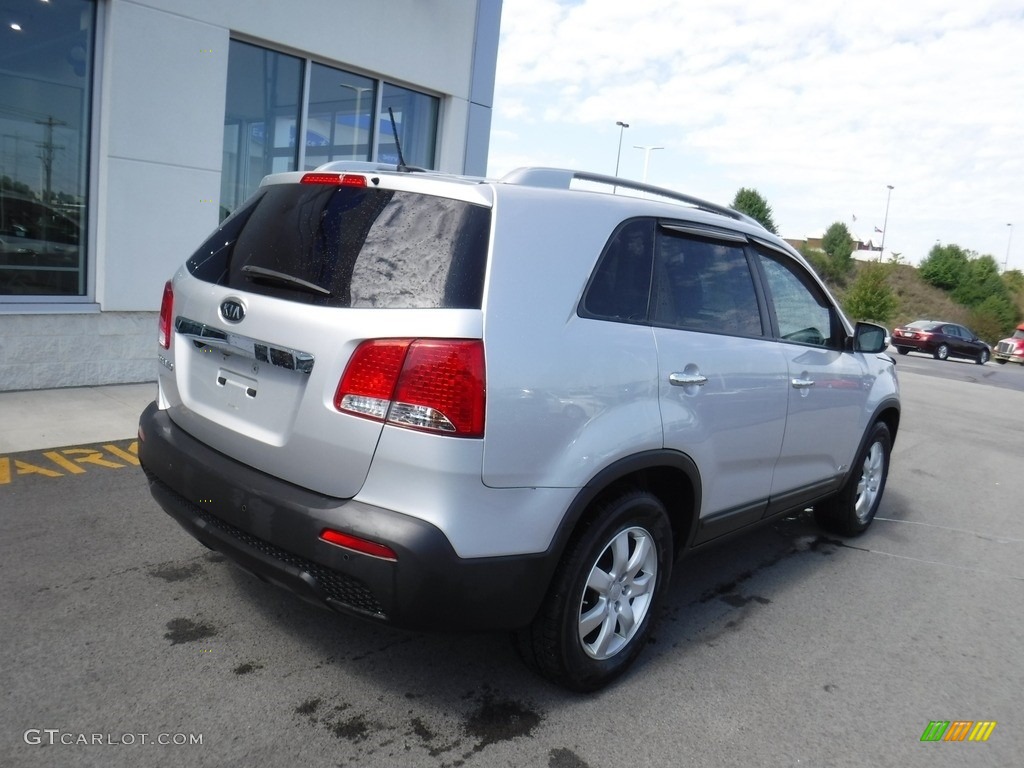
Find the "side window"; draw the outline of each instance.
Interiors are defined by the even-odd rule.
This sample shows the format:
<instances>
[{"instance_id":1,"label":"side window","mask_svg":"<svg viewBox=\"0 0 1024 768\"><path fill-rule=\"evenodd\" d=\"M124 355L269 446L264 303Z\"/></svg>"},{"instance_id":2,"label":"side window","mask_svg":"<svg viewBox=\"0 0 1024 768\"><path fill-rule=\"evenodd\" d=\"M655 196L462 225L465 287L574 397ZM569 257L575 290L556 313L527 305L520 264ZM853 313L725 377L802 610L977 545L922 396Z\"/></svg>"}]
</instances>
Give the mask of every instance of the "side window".
<instances>
[{"instance_id":1,"label":"side window","mask_svg":"<svg viewBox=\"0 0 1024 768\"><path fill-rule=\"evenodd\" d=\"M655 252L654 283L652 294L652 321L658 325L745 336L762 336L762 323L752 276L742 245L680 234L667 230L659 230Z\"/></svg>"},{"instance_id":2,"label":"side window","mask_svg":"<svg viewBox=\"0 0 1024 768\"><path fill-rule=\"evenodd\" d=\"M838 347L840 342L839 322L829 302L809 277L803 274L799 265L788 263L782 256L777 257L759 251L759 258L767 284L769 299L772 304L782 339L798 343L827 347Z\"/></svg>"},{"instance_id":3,"label":"side window","mask_svg":"<svg viewBox=\"0 0 1024 768\"><path fill-rule=\"evenodd\" d=\"M654 233L654 221L649 219L638 219L624 223L613 235L599 261L586 292L581 308L583 316L628 322L647 322L651 280Z\"/></svg>"}]
</instances>

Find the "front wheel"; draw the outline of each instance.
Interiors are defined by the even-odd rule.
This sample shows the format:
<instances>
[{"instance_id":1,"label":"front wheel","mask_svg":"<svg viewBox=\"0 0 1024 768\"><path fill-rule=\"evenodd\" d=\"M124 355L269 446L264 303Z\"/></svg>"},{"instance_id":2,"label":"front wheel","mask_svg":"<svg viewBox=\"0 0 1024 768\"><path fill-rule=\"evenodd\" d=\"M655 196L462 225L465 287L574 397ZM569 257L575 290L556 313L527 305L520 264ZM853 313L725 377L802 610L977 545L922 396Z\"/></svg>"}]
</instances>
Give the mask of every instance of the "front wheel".
<instances>
[{"instance_id":1,"label":"front wheel","mask_svg":"<svg viewBox=\"0 0 1024 768\"><path fill-rule=\"evenodd\" d=\"M949 355L949 349L948 345L944 344L940 344L934 351L934 357L939 360L946 360Z\"/></svg>"},{"instance_id":2,"label":"front wheel","mask_svg":"<svg viewBox=\"0 0 1024 768\"><path fill-rule=\"evenodd\" d=\"M843 535L858 535L868 528L875 516L885 487L890 460L892 442L889 430L885 423L879 422L874 425L846 483L835 496L815 506L814 512L817 523L825 530Z\"/></svg>"},{"instance_id":3,"label":"front wheel","mask_svg":"<svg viewBox=\"0 0 1024 768\"><path fill-rule=\"evenodd\" d=\"M601 505L570 542L539 614L531 625L515 635L518 651L530 667L559 685L581 692L598 690L622 674L640 654L648 638L670 577L673 554L672 531L664 505L654 495L637 489L626 492Z\"/></svg>"},{"instance_id":4,"label":"front wheel","mask_svg":"<svg viewBox=\"0 0 1024 768\"><path fill-rule=\"evenodd\" d=\"M988 350L983 349L979 353L976 359L976 363L980 365L987 363L990 358L990 354Z\"/></svg>"}]
</instances>

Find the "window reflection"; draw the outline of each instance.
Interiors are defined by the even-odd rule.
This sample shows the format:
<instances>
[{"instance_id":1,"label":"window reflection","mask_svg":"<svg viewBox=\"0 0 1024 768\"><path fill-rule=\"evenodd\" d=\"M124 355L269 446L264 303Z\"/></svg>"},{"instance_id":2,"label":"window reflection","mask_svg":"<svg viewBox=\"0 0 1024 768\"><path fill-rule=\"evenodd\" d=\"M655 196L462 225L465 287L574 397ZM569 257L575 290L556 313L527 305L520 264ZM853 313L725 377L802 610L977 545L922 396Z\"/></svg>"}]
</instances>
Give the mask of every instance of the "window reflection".
<instances>
[{"instance_id":1,"label":"window reflection","mask_svg":"<svg viewBox=\"0 0 1024 768\"><path fill-rule=\"evenodd\" d=\"M309 109L306 133L305 169L312 169L332 160L348 160L367 161L371 158L372 140L372 117L375 99L374 81L362 76L314 63L311 71Z\"/></svg>"},{"instance_id":2,"label":"window reflection","mask_svg":"<svg viewBox=\"0 0 1024 768\"><path fill-rule=\"evenodd\" d=\"M434 97L390 84L384 83L378 149L378 161L385 163L400 163L394 137L396 130L401 144L402 154L407 165L428 168L434 168L437 120L439 100ZM394 115L394 127L390 120Z\"/></svg>"},{"instance_id":3,"label":"window reflection","mask_svg":"<svg viewBox=\"0 0 1024 768\"><path fill-rule=\"evenodd\" d=\"M297 170L296 131L299 117L304 62L300 58L233 40L230 42L221 185L221 219L236 208L257 189L262 178L267 174Z\"/></svg>"},{"instance_id":4,"label":"window reflection","mask_svg":"<svg viewBox=\"0 0 1024 768\"><path fill-rule=\"evenodd\" d=\"M86 293L85 238L88 206L88 158L95 7L93 0L67 0L61 3L40 3L35 0L11 0L3 5L12 26L5 26L0 37L3 64L0 68L0 296L80 296Z\"/></svg>"}]
</instances>

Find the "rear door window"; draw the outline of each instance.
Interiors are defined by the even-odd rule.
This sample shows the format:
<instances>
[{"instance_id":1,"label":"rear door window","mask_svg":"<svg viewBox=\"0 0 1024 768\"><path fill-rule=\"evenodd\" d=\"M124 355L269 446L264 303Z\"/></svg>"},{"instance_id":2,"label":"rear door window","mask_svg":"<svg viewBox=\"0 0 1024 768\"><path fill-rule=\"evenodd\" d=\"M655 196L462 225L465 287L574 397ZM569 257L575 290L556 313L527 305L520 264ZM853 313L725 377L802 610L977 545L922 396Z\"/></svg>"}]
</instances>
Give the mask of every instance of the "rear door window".
<instances>
[{"instance_id":1,"label":"rear door window","mask_svg":"<svg viewBox=\"0 0 1024 768\"><path fill-rule=\"evenodd\" d=\"M187 266L194 277L228 287L310 304L340 307L414 308L481 308L490 226L490 209L459 200L408 192L327 185L278 184L264 187L232 216L188 259Z\"/></svg>"},{"instance_id":2,"label":"rear door window","mask_svg":"<svg viewBox=\"0 0 1024 768\"><path fill-rule=\"evenodd\" d=\"M655 325L742 336L762 336L762 321L752 274L741 242L729 242L683 234L670 227L662 227L658 234L655 256L651 317Z\"/></svg>"}]
</instances>

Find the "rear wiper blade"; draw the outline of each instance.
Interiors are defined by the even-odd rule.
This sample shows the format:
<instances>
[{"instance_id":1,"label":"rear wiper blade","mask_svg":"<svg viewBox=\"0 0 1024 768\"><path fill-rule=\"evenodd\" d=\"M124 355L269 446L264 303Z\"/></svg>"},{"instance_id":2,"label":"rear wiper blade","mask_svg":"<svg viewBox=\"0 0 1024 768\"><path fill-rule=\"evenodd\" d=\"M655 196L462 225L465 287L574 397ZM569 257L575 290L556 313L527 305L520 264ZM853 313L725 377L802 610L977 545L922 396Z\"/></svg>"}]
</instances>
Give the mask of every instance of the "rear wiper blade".
<instances>
[{"instance_id":1,"label":"rear wiper blade","mask_svg":"<svg viewBox=\"0 0 1024 768\"><path fill-rule=\"evenodd\" d=\"M241 272L250 280L261 280L276 283L280 285L329 297L333 295L330 291L320 286L308 281L283 273L257 266L247 265L241 268Z\"/></svg>"}]
</instances>

